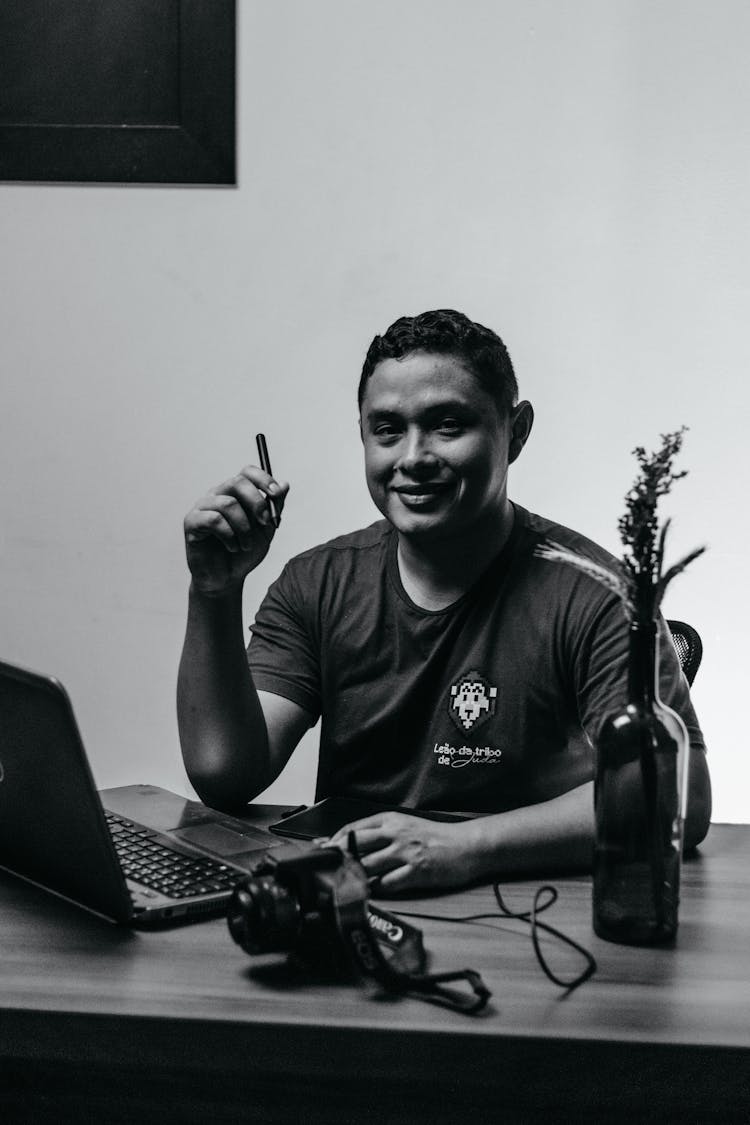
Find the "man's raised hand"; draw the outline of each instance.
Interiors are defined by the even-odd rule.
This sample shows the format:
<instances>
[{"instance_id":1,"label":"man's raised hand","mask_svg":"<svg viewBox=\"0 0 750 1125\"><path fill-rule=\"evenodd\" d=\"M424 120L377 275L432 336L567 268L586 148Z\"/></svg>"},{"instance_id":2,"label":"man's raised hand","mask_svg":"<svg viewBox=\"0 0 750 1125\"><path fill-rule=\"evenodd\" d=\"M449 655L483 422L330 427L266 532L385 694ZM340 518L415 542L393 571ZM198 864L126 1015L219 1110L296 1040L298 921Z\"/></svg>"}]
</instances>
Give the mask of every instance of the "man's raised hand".
<instances>
[{"instance_id":1,"label":"man's raised hand","mask_svg":"<svg viewBox=\"0 0 750 1125\"><path fill-rule=\"evenodd\" d=\"M288 483L280 483L256 466L250 464L233 477L211 490L193 506L183 521L187 561L192 575L194 589L205 595L216 597L241 588L245 578L264 559L276 530L267 499L272 499L277 512L281 514L289 488Z\"/></svg>"}]
</instances>

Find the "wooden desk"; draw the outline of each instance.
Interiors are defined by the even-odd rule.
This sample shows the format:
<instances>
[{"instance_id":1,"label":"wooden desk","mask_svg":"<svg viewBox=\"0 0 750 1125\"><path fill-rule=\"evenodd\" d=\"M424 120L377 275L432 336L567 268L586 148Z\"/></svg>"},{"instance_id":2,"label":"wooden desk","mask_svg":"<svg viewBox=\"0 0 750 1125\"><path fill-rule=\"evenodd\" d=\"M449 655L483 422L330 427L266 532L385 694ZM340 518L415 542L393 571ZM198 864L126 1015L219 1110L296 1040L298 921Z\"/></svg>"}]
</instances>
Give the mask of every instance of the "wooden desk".
<instances>
[{"instance_id":1,"label":"wooden desk","mask_svg":"<svg viewBox=\"0 0 750 1125\"><path fill-rule=\"evenodd\" d=\"M321 1123L344 1122L453 1122L750 1121L750 826L714 826L700 855L684 866L680 932L676 949L637 949L601 942L590 929L590 880L583 878L557 879L560 898L547 918L593 951L600 965L594 978L566 997L538 969L526 924L501 919L488 924L420 923L436 969L476 967L494 993L490 1007L481 1017L466 1017L414 999L384 998L354 987L325 985L294 975L276 958L250 959L232 942L222 919L157 933L126 933L8 876L0 875L0 1120L41 1122L232 1121ZM457 916L492 908L491 892L482 889L404 905ZM509 905L528 906L535 883L505 884ZM577 969L568 953L549 945L554 964Z\"/></svg>"}]
</instances>

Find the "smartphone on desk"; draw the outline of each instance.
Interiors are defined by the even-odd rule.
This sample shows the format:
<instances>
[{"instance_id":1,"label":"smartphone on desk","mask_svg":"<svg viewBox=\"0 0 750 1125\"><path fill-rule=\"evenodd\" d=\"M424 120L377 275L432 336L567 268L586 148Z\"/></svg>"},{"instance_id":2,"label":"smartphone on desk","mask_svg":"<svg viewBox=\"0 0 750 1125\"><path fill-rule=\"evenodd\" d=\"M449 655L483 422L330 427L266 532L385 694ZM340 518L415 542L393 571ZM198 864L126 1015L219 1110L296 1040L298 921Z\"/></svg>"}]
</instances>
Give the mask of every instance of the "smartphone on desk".
<instances>
[{"instance_id":1,"label":"smartphone on desk","mask_svg":"<svg viewBox=\"0 0 750 1125\"><path fill-rule=\"evenodd\" d=\"M294 812L268 827L276 834L297 839L311 840L331 837L340 829L353 822L378 813L393 811L442 822L459 822L470 818L459 813L419 810L404 807L384 805L362 799L337 797L330 797L302 810Z\"/></svg>"}]
</instances>

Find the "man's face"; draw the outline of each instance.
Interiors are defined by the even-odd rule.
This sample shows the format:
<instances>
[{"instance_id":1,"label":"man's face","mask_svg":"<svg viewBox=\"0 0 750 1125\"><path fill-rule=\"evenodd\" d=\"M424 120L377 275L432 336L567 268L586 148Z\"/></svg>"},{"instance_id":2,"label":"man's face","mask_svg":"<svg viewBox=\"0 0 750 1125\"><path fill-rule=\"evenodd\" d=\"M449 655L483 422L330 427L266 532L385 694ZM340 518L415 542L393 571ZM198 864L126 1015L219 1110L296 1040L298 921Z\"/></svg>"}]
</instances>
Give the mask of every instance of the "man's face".
<instances>
[{"instance_id":1,"label":"man's face","mask_svg":"<svg viewBox=\"0 0 750 1125\"><path fill-rule=\"evenodd\" d=\"M387 359L378 364L367 383L361 414L361 429L364 446L366 477L370 494L381 513L403 534L443 539L471 528L484 517L499 514L505 502L510 430L509 418L501 418L496 404L459 360L455 357L416 351L401 359Z\"/></svg>"}]
</instances>

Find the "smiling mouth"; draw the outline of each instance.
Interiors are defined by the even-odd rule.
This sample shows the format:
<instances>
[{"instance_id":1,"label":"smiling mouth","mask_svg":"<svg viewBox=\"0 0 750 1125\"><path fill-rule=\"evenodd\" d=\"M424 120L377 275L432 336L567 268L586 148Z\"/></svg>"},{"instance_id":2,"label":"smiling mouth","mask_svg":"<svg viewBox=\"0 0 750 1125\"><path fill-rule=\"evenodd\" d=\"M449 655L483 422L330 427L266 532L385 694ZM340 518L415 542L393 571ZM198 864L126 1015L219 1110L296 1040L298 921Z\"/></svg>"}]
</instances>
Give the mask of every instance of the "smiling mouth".
<instances>
[{"instance_id":1,"label":"smiling mouth","mask_svg":"<svg viewBox=\"0 0 750 1125\"><path fill-rule=\"evenodd\" d=\"M430 482L425 484L400 487L393 489L400 499L408 508L417 508L426 506L439 500L451 490L451 484L440 482Z\"/></svg>"}]
</instances>

